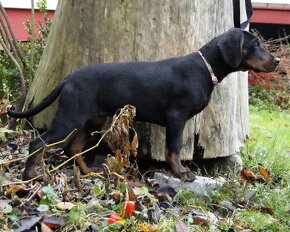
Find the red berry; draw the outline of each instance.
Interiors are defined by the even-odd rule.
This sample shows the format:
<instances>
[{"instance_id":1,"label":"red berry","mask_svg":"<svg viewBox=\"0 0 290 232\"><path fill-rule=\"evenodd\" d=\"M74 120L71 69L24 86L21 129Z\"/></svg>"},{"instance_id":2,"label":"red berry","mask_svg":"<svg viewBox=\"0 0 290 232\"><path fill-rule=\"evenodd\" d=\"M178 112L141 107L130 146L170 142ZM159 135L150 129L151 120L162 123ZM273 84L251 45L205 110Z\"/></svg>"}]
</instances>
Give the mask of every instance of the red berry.
<instances>
[{"instance_id":1,"label":"red berry","mask_svg":"<svg viewBox=\"0 0 290 232\"><path fill-rule=\"evenodd\" d=\"M129 218L134 214L135 210L135 203L132 201L126 201L123 203L124 209L124 213L127 218Z\"/></svg>"},{"instance_id":2,"label":"red berry","mask_svg":"<svg viewBox=\"0 0 290 232\"><path fill-rule=\"evenodd\" d=\"M107 221L108 224L112 224L116 222L122 222L123 221L122 217L118 214L117 213L113 213L112 216L111 214Z\"/></svg>"}]
</instances>

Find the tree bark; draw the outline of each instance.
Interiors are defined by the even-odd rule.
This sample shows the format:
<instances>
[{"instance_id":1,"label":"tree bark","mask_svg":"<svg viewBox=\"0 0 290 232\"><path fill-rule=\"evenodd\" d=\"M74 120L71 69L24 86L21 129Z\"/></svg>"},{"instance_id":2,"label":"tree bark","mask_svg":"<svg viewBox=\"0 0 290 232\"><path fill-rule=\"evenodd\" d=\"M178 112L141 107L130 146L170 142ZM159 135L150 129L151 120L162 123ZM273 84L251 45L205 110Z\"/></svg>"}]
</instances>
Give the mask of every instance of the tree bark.
<instances>
[{"instance_id":1,"label":"tree bark","mask_svg":"<svg viewBox=\"0 0 290 232\"><path fill-rule=\"evenodd\" d=\"M228 30L233 26L232 1L224 0L208 0L204 1L196 0L140 0L136 1L128 0L88 0L84 1L60 0L56 12L53 25L47 41L47 45L45 49L27 98L26 104L30 107L38 103L68 74L79 67L94 63L134 61L132 60L150 61L187 54L197 50L204 44L214 37ZM221 86L215 89L211 103L203 112L196 117L188 121L183 138L182 159L192 159L194 153L199 153L201 157L208 158L231 155L239 149L248 132L247 90L246 77L242 74L232 74L223 82ZM145 154L150 154L157 159L164 159L165 139L163 127L143 123L136 126L141 130L139 137L141 144L141 151ZM33 118L33 124L38 128L43 128L49 125L54 115L57 102L52 106Z\"/></svg>"}]
</instances>

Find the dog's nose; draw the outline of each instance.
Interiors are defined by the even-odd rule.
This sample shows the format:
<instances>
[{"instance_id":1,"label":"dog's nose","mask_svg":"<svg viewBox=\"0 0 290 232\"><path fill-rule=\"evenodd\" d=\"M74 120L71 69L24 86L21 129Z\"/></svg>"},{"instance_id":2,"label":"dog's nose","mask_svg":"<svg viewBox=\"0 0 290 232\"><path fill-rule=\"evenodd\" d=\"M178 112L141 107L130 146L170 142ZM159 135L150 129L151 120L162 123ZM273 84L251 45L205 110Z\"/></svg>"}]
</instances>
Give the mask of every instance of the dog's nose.
<instances>
[{"instance_id":1,"label":"dog's nose","mask_svg":"<svg viewBox=\"0 0 290 232\"><path fill-rule=\"evenodd\" d=\"M280 58L276 57L275 56L274 61L275 65L278 65L280 61Z\"/></svg>"}]
</instances>

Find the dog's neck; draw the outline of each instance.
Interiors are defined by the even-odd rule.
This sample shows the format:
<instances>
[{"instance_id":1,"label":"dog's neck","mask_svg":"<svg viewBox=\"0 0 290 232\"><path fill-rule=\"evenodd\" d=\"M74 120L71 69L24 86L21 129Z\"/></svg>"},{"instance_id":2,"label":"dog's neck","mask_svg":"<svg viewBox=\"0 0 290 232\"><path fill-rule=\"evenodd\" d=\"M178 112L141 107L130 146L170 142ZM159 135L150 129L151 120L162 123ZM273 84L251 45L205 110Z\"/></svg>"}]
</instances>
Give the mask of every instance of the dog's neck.
<instances>
[{"instance_id":1,"label":"dog's neck","mask_svg":"<svg viewBox=\"0 0 290 232\"><path fill-rule=\"evenodd\" d=\"M237 71L238 70L235 70L226 63L222 57L220 50L217 45L217 41L212 40L211 43L207 44L204 46L199 50L202 54L207 63L210 65L214 74L217 78L219 83L230 73Z\"/></svg>"},{"instance_id":2,"label":"dog's neck","mask_svg":"<svg viewBox=\"0 0 290 232\"><path fill-rule=\"evenodd\" d=\"M218 78L216 77L213 70L211 66L207 61L205 57L203 55L201 51L198 51L198 53L203 60L205 64L206 65L209 72L211 76L212 83L215 85L217 85L219 82Z\"/></svg>"}]
</instances>

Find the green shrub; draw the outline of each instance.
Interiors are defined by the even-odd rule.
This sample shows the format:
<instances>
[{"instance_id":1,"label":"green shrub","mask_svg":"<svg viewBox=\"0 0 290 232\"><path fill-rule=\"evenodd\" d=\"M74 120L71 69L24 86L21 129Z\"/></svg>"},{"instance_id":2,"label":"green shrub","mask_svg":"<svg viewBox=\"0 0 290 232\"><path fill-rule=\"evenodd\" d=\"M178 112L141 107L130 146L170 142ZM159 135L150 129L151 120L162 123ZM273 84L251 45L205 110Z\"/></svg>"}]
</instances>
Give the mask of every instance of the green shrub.
<instances>
[{"instance_id":1,"label":"green shrub","mask_svg":"<svg viewBox=\"0 0 290 232\"><path fill-rule=\"evenodd\" d=\"M32 42L32 25L30 21L26 20L24 23L26 30L30 36L29 37L28 42L20 43L19 42L19 46L23 53L24 59L23 71L26 78L28 80L28 75L31 75L30 81L31 81L33 77L38 64L42 55L51 26L52 22L48 15L47 16L46 0L38 1L38 6L44 20L44 23L42 24L38 22L39 27L39 31L34 34L40 35ZM2 80L3 89L10 101L14 101L19 95L20 90L19 71L14 64L11 59L5 52L0 52L0 76ZM34 61L32 67L29 61L32 55ZM31 82L27 81L28 87Z\"/></svg>"},{"instance_id":2,"label":"green shrub","mask_svg":"<svg viewBox=\"0 0 290 232\"><path fill-rule=\"evenodd\" d=\"M260 110L270 110L268 111L282 110L289 109L290 107L289 100L290 96L288 91L286 90L280 90L282 91L264 88L263 86L251 86L253 87L249 87L249 103L253 106L254 106Z\"/></svg>"}]
</instances>

